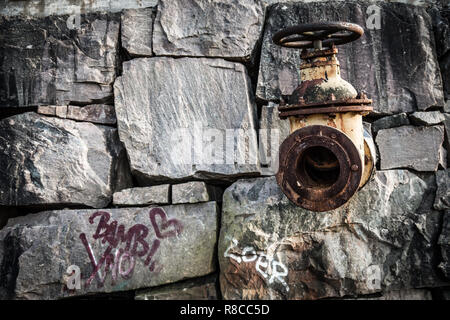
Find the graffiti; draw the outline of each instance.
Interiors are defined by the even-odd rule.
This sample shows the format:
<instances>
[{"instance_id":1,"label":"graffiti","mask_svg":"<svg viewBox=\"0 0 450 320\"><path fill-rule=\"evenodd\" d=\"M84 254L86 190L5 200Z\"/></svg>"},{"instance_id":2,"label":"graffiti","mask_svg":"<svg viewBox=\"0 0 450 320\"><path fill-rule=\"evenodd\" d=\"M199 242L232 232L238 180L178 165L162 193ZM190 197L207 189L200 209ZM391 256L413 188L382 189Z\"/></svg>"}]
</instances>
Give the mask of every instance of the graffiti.
<instances>
[{"instance_id":1,"label":"graffiti","mask_svg":"<svg viewBox=\"0 0 450 320\"><path fill-rule=\"evenodd\" d=\"M252 247L246 247L241 250L241 255L237 255L229 251L236 251L239 245L238 240L232 238L232 244L224 251L224 256L234 260L239 264L242 262L245 263L250 263L255 262L255 268L258 273L265 279L267 279L270 285L276 281L283 285L287 292L289 291L289 287L284 279L288 274L288 268L282 263L274 259L273 256L270 256L264 253L257 254L256 250Z\"/></svg>"},{"instance_id":2,"label":"graffiti","mask_svg":"<svg viewBox=\"0 0 450 320\"><path fill-rule=\"evenodd\" d=\"M126 231L124 224L120 224L115 220L111 220L111 215L105 211L96 211L89 218L89 223L93 224L98 220L97 228L92 237L95 240L107 245L107 247L98 260L84 232L79 236L87 252L93 268L92 272L86 281L86 286L89 286L96 277L99 288L103 286L108 274L111 274L111 280L113 285L119 278L128 279L132 276L136 263L137 258L142 260L144 265L148 267L151 272L157 271L157 261L154 261L154 257L160 246L161 240L180 235L183 228L179 221L175 219L169 219L163 209L159 208L152 208L149 212L149 219L156 237L150 241L147 240L149 229L144 224L136 224L132 226Z\"/></svg>"}]
</instances>

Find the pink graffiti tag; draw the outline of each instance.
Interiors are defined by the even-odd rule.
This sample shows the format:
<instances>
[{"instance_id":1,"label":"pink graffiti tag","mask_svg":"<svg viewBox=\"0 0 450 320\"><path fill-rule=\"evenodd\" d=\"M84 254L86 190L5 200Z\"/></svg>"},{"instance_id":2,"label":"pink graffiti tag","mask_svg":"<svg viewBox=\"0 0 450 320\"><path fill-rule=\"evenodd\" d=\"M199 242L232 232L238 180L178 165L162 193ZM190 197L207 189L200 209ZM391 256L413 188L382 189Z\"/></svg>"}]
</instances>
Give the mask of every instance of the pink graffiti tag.
<instances>
[{"instance_id":1,"label":"pink graffiti tag","mask_svg":"<svg viewBox=\"0 0 450 320\"><path fill-rule=\"evenodd\" d=\"M167 220L167 217L164 211L160 208L153 208L149 214L151 222L157 237L162 239L165 238L179 235L182 230L182 226L179 221L175 219ZM162 223L158 225L156 220L156 216L161 217ZM170 230L171 225L174 227Z\"/></svg>"},{"instance_id":2,"label":"pink graffiti tag","mask_svg":"<svg viewBox=\"0 0 450 320\"><path fill-rule=\"evenodd\" d=\"M180 222L176 219L168 219L164 210L160 208L152 208L149 213L150 222L154 230L156 237L150 246L146 239L149 232L148 228L142 224L136 224L131 227L125 233L125 227L122 223L120 226L116 220L109 222L111 217L109 213L105 211L95 211L89 218L89 223L93 224L96 218L99 217L99 221L95 232L93 236L93 240L100 240L103 244L107 243L108 246L98 262L95 257L92 249L84 232L79 236L88 254L90 260L93 267L93 271L87 280L85 285L90 285L93 279L97 277L99 287L103 286L107 274L111 272L113 284L117 279L119 275L126 279L130 277L135 267L135 257L145 257L144 265L149 267L150 272L155 271L155 261L152 260L161 244L161 239L177 236L182 232L183 228ZM100 270L104 264L105 273L102 277ZM128 268L123 268L127 261ZM123 248L117 247L124 244Z\"/></svg>"}]
</instances>

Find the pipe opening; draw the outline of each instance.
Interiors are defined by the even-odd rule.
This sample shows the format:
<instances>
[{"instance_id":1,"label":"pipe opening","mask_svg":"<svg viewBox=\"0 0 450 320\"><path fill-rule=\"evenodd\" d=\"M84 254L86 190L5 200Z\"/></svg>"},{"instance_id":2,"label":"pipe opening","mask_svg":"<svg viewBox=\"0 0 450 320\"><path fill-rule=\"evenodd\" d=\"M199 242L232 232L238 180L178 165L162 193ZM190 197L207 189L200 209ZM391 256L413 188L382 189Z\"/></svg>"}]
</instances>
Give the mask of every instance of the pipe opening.
<instances>
[{"instance_id":1,"label":"pipe opening","mask_svg":"<svg viewBox=\"0 0 450 320\"><path fill-rule=\"evenodd\" d=\"M311 188L324 188L331 187L338 180L340 172L340 167L338 159L332 151L327 148L320 146L315 146L307 149L302 153L297 162L297 177L304 186Z\"/></svg>"}]
</instances>

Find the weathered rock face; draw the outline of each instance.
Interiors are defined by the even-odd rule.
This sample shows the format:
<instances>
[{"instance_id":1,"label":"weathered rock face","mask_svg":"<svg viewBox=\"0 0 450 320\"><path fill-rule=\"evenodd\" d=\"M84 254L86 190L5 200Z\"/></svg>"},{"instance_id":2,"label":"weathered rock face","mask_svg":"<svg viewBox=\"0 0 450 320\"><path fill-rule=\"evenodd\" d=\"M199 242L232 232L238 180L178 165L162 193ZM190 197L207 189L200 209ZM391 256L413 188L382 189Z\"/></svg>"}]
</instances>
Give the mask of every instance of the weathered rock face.
<instances>
[{"instance_id":1,"label":"weathered rock face","mask_svg":"<svg viewBox=\"0 0 450 320\"><path fill-rule=\"evenodd\" d=\"M206 0L170 0L159 2L153 37L153 47L156 55L193 56L223 57L243 61L251 61L254 57L256 46L263 28L264 18L264 10L261 1L257 0L232 1L216 0L212 1Z\"/></svg>"},{"instance_id":2,"label":"weathered rock face","mask_svg":"<svg viewBox=\"0 0 450 320\"><path fill-rule=\"evenodd\" d=\"M434 204L434 208L438 210L443 210L450 209L450 169L446 170L440 170L436 172L436 179L437 187L436 196Z\"/></svg>"},{"instance_id":3,"label":"weathered rock face","mask_svg":"<svg viewBox=\"0 0 450 320\"><path fill-rule=\"evenodd\" d=\"M7 118L0 121L0 166L0 183L2 187L0 191L0 205L29 205L56 204L60 205L81 204L99 208L105 206L110 202L113 192L126 186L129 182L129 172L123 162L125 155L123 147L118 138L117 130L106 126L98 126L93 124L43 116L30 112Z\"/></svg>"},{"instance_id":4,"label":"weathered rock face","mask_svg":"<svg viewBox=\"0 0 450 320\"><path fill-rule=\"evenodd\" d=\"M10 220L7 227L0 231L0 262L2 272L0 276L3 293L18 299L51 299L93 293L122 291L155 286L209 274L215 270L213 259L217 228L217 207L215 201L201 204L168 206L157 208L140 208L106 209L102 211L88 210L69 210L44 212ZM76 283L67 270L69 266L78 266L81 273L80 290L71 286Z\"/></svg>"},{"instance_id":5,"label":"weathered rock face","mask_svg":"<svg viewBox=\"0 0 450 320\"><path fill-rule=\"evenodd\" d=\"M402 127L380 130L376 138L376 143L379 149L380 155L380 165L381 169L403 168L410 168L419 171L436 171L442 158L442 146L444 139L444 130L443 126L420 127L408 126L402 126Z\"/></svg>"},{"instance_id":6,"label":"weathered rock face","mask_svg":"<svg viewBox=\"0 0 450 320\"><path fill-rule=\"evenodd\" d=\"M298 69L300 64L300 50L279 47L271 41L273 34L281 29L292 25L322 21L346 21L356 23L366 28L364 36L359 40L343 46L339 46L338 58L341 64L342 77L354 85L358 91L365 91L374 101L374 111L383 114L424 110L432 106L444 106L442 84L436 54L431 19L424 8L394 3L377 2L381 19L379 29L374 22L375 28L369 30L365 23L369 19L368 8L373 2L357 2L332 1L320 3L281 3L270 7L265 25L256 97L263 100L278 101L282 95L290 95L300 82Z\"/></svg>"},{"instance_id":7,"label":"weathered rock face","mask_svg":"<svg viewBox=\"0 0 450 320\"><path fill-rule=\"evenodd\" d=\"M226 179L260 172L257 154L257 140L255 128L256 110L250 90L250 83L243 65L218 59L179 58L158 58L134 59L124 63L123 75L115 81L115 105L120 139L125 145L133 172L140 181L153 181L198 178L210 179L221 178Z\"/></svg>"},{"instance_id":8,"label":"weathered rock face","mask_svg":"<svg viewBox=\"0 0 450 320\"><path fill-rule=\"evenodd\" d=\"M101 124L107 124L111 125L116 123L116 118L115 113L114 106L101 104L94 104L81 107L71 105L67 106L38 106L37 111L40 114L54 116L61 118L65 118L80 121L84 121Z\"/></svg>"},{"instance_id":9,"label":"weathered rock face","mask_svg":"<svg viewBox=\"0 0 450 320\"><path fill-rule=\"evenodd\" d=\"M122 47L132 56L153 56L152 47L153 19L153 8L146 8L144 9L134 9L124 10L121 17L121 39Z\"/></svg>"},{"instance_id":10,"label":"weathered rock face","mask_svg":"<svg viewBox=\"0 0 450 320\"><path fill-rule=\"evenodd\" d=\"M158 288L147 290L143 290L137 293L135 299L138 300L216 300L218 296L216 288L216 276L214 275L203 279L189 280L185 282L173 284Z\"/></svg>"},{"instance_id":11,"label":"weathered rock face","mask_svg":"<svg viewBox=\"0 0 450 320\"><path fill-rule=\"evenodd\" d=\"M70 103L85 104L103 102L112 100L112 86L116 73L117 53L119 30L119 14L93 14L79 15L79 19L67 16L52 16L44 18L16 17L0 17L0 29L8 31L3 33L0 51L0 107L25 106L43 104L51 104L66 105Z\"/></svg>"},{"instance_id":12,"label":"weathered rock face","mask_svg":"<svg viewBox=\"0 0 450 320\"><path fill-rule=\"evenodd\" d=\"M278 187L274 177L240 180L227 189L224 194L221 232L219 240L220 284L223 297L227 299L312 299L353 295L437 285L442 283L434 270L437 263L436 249L432 247L437 240L440 229L440 213L432 209L435 187L433 174L422 178L406 170L377 171L376 177L352 198L346 207L323 213L314 213L295 206L287 200Z\"/></svg>"},{"instance_id":13,"label":"weathered rock face","mask_svg":"<svg viewBox=\"0 0 450 320\"><path fill-rule=\"evenodd\" d=\"M169 183L164 185L160 185L147 187L133 188L124 189L118 192L114 193L113 198L113 204L120 206L126 206L156 204L169 204L169 191L170 187Z\"/></svg>"}]
</instances>

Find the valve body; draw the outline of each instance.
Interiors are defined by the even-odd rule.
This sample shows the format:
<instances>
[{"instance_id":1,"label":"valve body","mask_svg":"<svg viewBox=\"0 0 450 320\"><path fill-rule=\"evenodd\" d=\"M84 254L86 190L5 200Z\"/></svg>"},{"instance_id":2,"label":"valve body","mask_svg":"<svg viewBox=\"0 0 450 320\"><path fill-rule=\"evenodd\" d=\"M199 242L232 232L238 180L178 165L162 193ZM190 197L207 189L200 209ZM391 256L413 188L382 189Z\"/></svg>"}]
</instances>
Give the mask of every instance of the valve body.
<instances>
[{"instance_id":1,"label":"valve body","mask_svg":"<svg viewBox=\"0 0 450 320\"><path fill-rule=\"evenodd\" d=\"M372 110L371 101L362 93L358 94L354 87L340 76L340 66L336 55L338 51L334 45L326 49L314 42L315 51L303 51L301 55L302 61L300 68L301 84L291 95L287 104L282 103L279 108L281 119L289 118L290 124L290 134L281 145L279 159L279 170L276 177L279 185L288 198L297 205L312 211L328 211L342 206L353 196L355 192L367 182L373 171L375 160L373 144L369 133L364 131L362 117Z\"/></svg>"}]
</instances>

